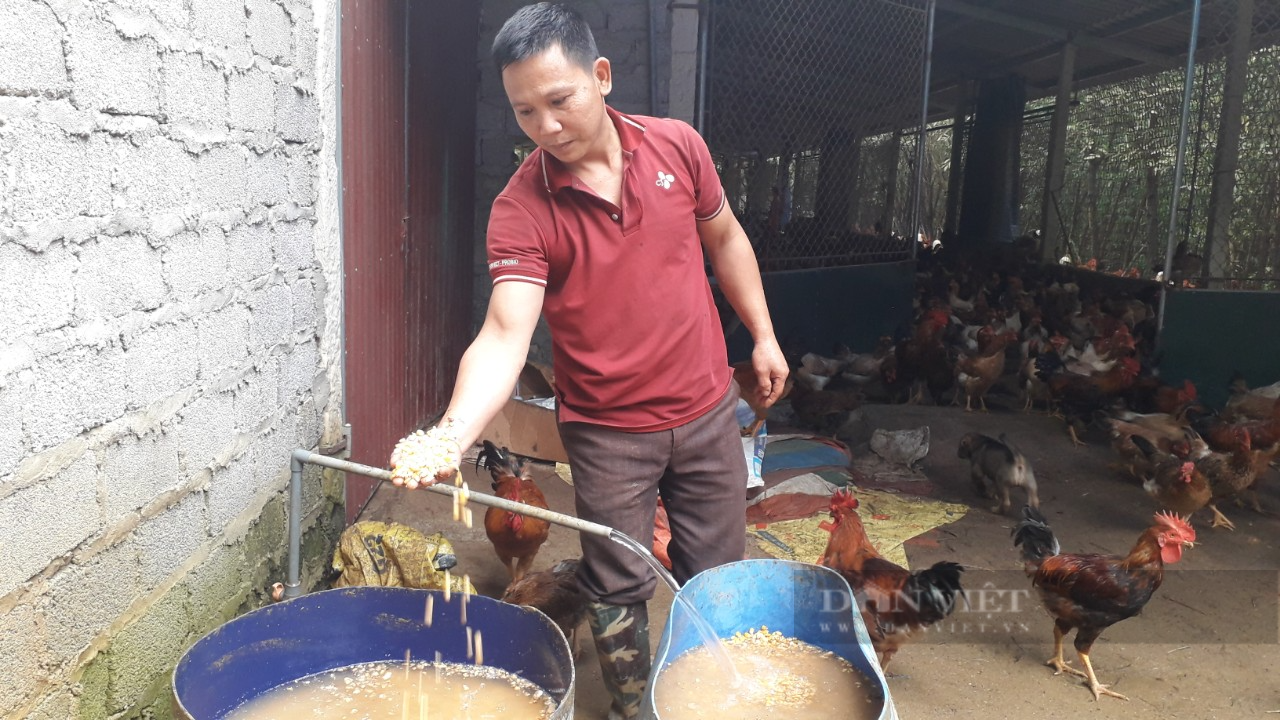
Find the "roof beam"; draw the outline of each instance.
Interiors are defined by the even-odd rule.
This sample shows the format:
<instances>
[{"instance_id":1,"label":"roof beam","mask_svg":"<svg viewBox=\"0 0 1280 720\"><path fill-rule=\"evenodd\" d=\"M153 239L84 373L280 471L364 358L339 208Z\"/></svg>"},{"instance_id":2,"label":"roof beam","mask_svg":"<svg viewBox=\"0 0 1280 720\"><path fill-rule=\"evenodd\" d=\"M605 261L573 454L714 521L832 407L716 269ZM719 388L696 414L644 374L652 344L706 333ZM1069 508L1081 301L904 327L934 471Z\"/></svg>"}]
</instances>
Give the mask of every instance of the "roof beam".
<instances>
[{"instance_id":1,"label":"roof beam","mask_svg":"<svg viewBox=\"0 0 1280 720\"><path fill-rule=\"evenodd\" d=\"M937 9L952 14L999 24L1016 29L1041 35L1060 41L1071 41L1082 47L1093 47L1111 54L1167 69L1178 67L1178 58L1130 43L1105 38L1056 26L1052 24L985 7L972 4L963 0L938 0Z\"/></svg>"}]
</instances>

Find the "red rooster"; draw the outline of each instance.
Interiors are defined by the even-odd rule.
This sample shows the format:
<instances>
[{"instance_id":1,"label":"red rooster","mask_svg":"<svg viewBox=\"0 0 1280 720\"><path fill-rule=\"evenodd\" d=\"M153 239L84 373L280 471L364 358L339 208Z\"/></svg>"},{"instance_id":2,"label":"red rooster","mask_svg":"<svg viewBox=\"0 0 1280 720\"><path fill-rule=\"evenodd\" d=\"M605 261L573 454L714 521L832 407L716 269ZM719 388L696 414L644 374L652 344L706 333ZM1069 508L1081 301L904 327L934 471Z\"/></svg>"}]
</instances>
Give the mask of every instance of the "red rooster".
<instances>
[{"instance_id":1,"label":"red rooster","mask_svg":"<svg viewBox=\"0 0 1280 720\"><path fill-rule=\"evenodd\" d=\"M548 538L550 525L547 521L493 507L489 507L484 518L485 531L498 556L511 575L512 583L519 581L528 572L539 549ZM547 503L543 494L527 471L524 458L512 454L505 448L499 449L487 439L477 462L489 468L493 480L492 487L497 496L536 507L547 508Z\"/></svg>"},{"instance_id":2,"label":"red rooster","mask_svg":"<svg viewBox=\"0 0 1280 720\"><path fill-rule=\"evenodd\" d=\"M1146 529L1127 556L1095 554L1059 554L1059 543L1043 516L1033 508L1024 507L1022 520L1013 531L1015 545L1021 545L1025 568L1054 622L1055 655L1046 664L1055 668L1057 674L1065 672L1085 678L1096 701L1103 694L1122 699L1128 698L1099 683L1089 658L1092 645L1107 627L1139 613L1162 583L1165 564L1179 561L1184 548L1194 545L1196 533L1186 520L1170 513L1156 513L1153 526ZM1074 645L1086 671L1071 668L1063 658L1064 636L1076 629Z\"/></svg>"},{"instance_id":3,"label":"red rooster","mask_svg":"<svg viewBox=\"0 0 1280 720\"><path fill-rule=\"evenodd\" d=\"M951 614L955 606L956 596L961 594L960 574L965 569L957 563L944 561L914 573L882 557L871 544L857 513L858 501L848 490L840 490L833 495L831 503L832 522L823 522L821 527L831 532L828 545L818 563L838 572L849 582L882 667L886 667L900 646L917 630L940 621Z\"/></svg>"}]
</instances>

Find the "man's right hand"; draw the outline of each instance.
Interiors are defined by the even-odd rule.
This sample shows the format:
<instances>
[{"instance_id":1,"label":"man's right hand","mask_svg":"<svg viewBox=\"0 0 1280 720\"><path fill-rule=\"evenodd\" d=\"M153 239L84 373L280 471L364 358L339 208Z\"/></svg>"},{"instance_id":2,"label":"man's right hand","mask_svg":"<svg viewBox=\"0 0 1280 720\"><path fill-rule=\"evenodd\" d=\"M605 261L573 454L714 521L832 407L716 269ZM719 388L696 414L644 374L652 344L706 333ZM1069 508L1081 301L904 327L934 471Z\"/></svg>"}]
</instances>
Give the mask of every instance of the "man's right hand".
<instances>
[{"instance_id":1,"label":"man's right hand","mask_svg":"<svg viewBox=\"0 0 1280 720\"><path fill-rule=\"evenodd\" d=\"M394 485L411 489L429 486L448 479L456 474L460 467L462 451L454 429L446 423L426 431L416 431L398 442L390 458L391 480Z\"/></svg>"}]
</instances>

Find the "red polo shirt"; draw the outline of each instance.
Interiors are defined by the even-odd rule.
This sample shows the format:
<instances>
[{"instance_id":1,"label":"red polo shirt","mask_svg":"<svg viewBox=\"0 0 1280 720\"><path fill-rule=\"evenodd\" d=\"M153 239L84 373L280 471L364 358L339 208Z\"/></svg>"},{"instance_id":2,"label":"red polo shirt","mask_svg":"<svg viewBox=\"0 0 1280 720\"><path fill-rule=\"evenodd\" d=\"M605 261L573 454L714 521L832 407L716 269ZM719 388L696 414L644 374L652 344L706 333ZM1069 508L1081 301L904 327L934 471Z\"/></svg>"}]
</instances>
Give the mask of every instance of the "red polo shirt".
<instances>
[{"instance_id":1,"label":"red polo shirt","mask_svg":"<svg viewBox=\"0 0 1280 720\"><path fill-rule=\"evenodd\" d=\"M551 331L555 377L561 422L585 421L631 431L653 431L678 426L703 414L718 402L732 380L723 335L705 271L697 221L711 219L724 210L725 197L705 142L688 124L675 120L623 115L608 107L608 115L619 132L624 159L621 208L601 198L550 155L538 148L526 159L493 204L488 227L488 261L493 282L527 282L546 286L543 314Z\"/></svg>"}]
</instances>

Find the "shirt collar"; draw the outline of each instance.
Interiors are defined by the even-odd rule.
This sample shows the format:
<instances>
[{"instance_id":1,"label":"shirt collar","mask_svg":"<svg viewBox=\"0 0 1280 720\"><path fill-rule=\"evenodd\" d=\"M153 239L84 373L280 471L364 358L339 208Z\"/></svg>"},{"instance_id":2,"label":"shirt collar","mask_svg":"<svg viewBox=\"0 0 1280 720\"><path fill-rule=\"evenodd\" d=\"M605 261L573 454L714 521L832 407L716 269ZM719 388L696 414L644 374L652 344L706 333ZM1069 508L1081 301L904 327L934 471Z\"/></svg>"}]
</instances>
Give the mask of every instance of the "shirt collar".
<instances>
[{"instance_id":1,"label":"shirt collar","mask_svg":"<svg viewBox=\"0 0 1280 720\"><path fill-rule=\"evenodd\" d=\"M605 109L619 136L623 155L628 161L644 140L645 126L634 119L606 105ZM538 149L544 181L548 194L573 185L574 177L559 160L544 150Z\"/></svg>"}]
</instances>

